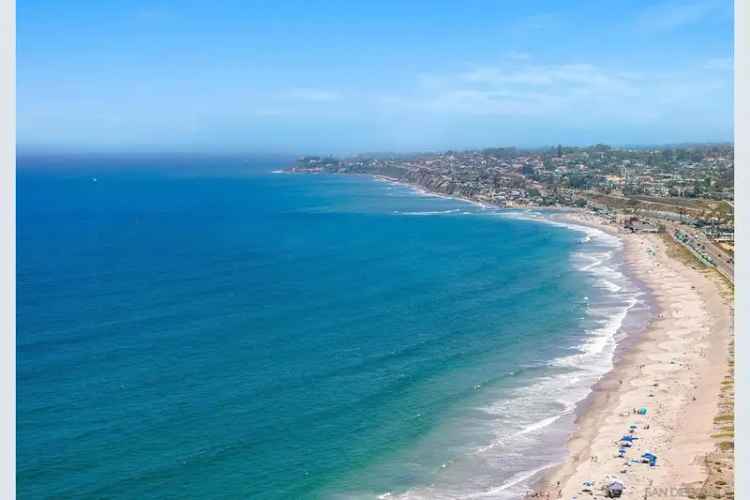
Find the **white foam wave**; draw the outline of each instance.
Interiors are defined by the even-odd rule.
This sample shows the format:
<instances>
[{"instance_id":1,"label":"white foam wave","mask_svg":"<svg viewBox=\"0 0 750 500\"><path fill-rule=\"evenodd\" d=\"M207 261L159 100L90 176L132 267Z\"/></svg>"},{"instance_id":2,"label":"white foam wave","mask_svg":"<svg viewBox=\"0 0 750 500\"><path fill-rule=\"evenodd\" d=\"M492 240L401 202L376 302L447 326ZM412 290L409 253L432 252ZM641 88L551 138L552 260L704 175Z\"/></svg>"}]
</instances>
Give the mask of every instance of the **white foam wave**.
<instances>
[{"instance_id":1,"label":"white foam wave","mask_svg":"<svg viewBox=\"0 0 750 500\"><path fill-rule=\"evenodd\" d=\"M497 498L499 494L500 494L527 481L536 475L554 466L556 464L548 464L530 471L525 471L517 474L499 486L485 491L477 492L459 496L457 498L463 499L484 498Z\"/></svg>"},{"instance_id":2,"label":"white foam wave","mask_svg":"<svg viewBox=\"0 0 750 500\"><path fill-rule=\"evenodd\" d=\"M606 289L611 292L616 293L622 290L624 288L621 286L616 284L609 280L605 279L601 279L597 281L597 285L601 286L601 287Z\"/></svg>"},{"instance_id":3,"label":"white foam wave","mask_svg":"<svg viewBox=\"0 0 750 500\"><path fill-rule=\"evenodd\" d=\"M496 208L495 206L485 203L465 198L429 191L419 186L400 181L396 179L388 177L375 175L373 177L376 181L406 188L414 194L421 197L436 198L458 201L476 206L485 210Z\"/></svg>"},{"instance_id":4,"label":"white foam wave","mask_svg":"<svg viewBox=\"0 0 750 500\"><path fill-rule=\"evenodd\" d=\"M552 424L558 420L562 417L564 413L560 413L560 414L540 420L529 425L517 434L520 435L525 435L542 429Z\"/></svg>"},{"instance_id":5,"label":"white foam wave","mask_svg":"<svg viewBox=\"0 0 750 500\"><path fill-rule=\"evenodd\" d=\"M394 214L400 215L419 216L423 216L442 215L458 213L462 211L461 209L448 209L450 210L432 211L412 211L408 212L394 211Z\"/></svg>"},{"instance_id":6,"label":"white foam wave","mask_svg":"<svg viewBox=\"0 0 750 500\"><path fill-rule=\"evenodd\" d=\"M497 216L530 219L585 233L581 242L588 244L573 255L574 268L587 276L601 292L586 298L586 319L590 324L578 345L571 348L573 352L549 362L552 374L533 379L530 384L502 394L502 399L476 409L485 415L479 419L491 425L493 436L489 443L467 452L474 457L468 463L487 464L491 468L503 463L503 470L509 478L499 484L493 481L498 475L475 477L473 471L470 479L455 475L436 484L414 488L400 494L386 493L381 498L418 499L462 499L485 498L509 499L522 496L531 478L555 464L553 455L540 456L546 463L538 467L523 456L522 451L550 437L572 425L572 414L579 403L590 394L594 384L612 368L618 338L630 310L640 302L640 293L621 270L615 258L622 246L621 239L596 228L551 220L536 212L493 212Z\"/></svg>"}]
</instances>

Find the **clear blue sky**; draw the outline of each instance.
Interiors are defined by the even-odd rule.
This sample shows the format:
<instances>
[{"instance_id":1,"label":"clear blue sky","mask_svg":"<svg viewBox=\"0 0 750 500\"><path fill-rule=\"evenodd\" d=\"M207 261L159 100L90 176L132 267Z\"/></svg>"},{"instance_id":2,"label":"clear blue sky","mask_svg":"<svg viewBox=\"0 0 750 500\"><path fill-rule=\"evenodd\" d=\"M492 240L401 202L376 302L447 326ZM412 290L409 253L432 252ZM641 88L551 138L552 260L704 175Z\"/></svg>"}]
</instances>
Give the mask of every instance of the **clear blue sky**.
<instances>
[{"instance_id":1,"label":"clear blue sky","mask_svg":"<svg viewBox=\"0 0 750 500\"><path fill-rule=\"evenodd\" d=\"M385 1L227 1L17 0L17 130L19 150L76 151L317 152L408 151L512 145L529 146L556 144L643 144L732 140L732 87L733 3L717 0L680 2L620 1L449 2Z\"/></svg>"}]
</instances>

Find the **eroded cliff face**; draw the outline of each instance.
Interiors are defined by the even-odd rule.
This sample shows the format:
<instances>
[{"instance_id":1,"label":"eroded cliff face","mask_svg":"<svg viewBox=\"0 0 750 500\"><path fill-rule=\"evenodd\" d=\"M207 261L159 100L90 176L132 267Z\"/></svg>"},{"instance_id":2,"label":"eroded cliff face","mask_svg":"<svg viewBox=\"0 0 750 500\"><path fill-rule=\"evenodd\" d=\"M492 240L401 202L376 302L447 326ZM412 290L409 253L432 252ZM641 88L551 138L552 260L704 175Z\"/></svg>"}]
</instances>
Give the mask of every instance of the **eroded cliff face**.
<instances>
[{"instance_id":1,"label":"eroded cliff face","mask_svg":"<svg viewBox=\"0 0 750 500\"><path fill-rule=\"evenodd\" d=\"M407 171L405 178L407 182L424 187L426 190L447 195L467 198L471 198L480 193L478 187L471 183L462 183L443 175L424 169Z\"/></svg>"},{"instance_id":2,"label":"eroded cliff face","mask_svg":"<svg viewBox=\"0 0 750 500\"><path fill-rule=\"evenodd\" d=\"M493 194L496 189L510 188L501 176L483 173L468 169L463 172L451 173L437 169L408 167L396 165L348 164L335 163L303 167L295 167L290 171L315 173L322 172L340 174L357 174L379 176L419 187L433 193L483 202L492 202Z\"/></svg>"},{"instance_id":3,"label":"eroded cliff face","mask_svg":"<svg viewBox=\"0 0 750 500\"><path fill-rule=\"evenodd\" d=\"M446 195L470 198L478 193L478 189L474 186L470 184L458 182L440 173L426 169L409 169L402 167L392 166L374 168L370 167L364 168L344 168L330 169L330 171L338 173L366 174L387 177L402 182L418 186L423 188L428 191Z\"/></svg>"},{"instance_id":4,"label":"eroded cliff face","mask_svg":"<svg viewBox=\"0 0 750 500\"><path fill-rule=\"evenodd\" d=\"M447 194L454 194L455 186L451 180L426 170L419 169L410 171L407 174L407 181L414 184L421 186L430 191Z\"/></svg>"}]
</instances>

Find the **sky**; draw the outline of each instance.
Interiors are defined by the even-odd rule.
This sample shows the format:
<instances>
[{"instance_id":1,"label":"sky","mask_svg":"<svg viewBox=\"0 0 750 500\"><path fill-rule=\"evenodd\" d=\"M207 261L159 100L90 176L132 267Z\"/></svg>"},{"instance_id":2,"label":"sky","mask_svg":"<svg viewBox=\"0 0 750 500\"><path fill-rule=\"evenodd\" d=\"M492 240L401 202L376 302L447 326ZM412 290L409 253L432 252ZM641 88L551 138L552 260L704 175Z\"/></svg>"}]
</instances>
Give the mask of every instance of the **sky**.
<instances>
[{"instance_id":1,"label":"sky","mask_svg":"<svg viewBox=\"0 0 750 500\"><path fill-rule=\"evenodd\" d=\"M732 141L733 132L733 2L720 0L658 1L408 1L233 1L17 0L17 138L19 152L163 152L341 154L378 151L403 152L508 146L583 145L601 143L620 145Z\"/></svg>"}]
</instances>

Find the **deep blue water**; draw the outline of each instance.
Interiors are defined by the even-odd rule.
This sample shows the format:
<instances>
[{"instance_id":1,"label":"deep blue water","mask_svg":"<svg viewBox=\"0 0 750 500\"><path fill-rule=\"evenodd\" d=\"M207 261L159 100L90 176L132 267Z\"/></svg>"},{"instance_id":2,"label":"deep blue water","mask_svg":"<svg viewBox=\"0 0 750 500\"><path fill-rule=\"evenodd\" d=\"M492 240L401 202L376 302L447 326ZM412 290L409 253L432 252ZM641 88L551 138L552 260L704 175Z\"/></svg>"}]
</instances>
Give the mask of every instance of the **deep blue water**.
<instances>
[{"instance_id":1,"label":"deep blue water","mask_svg":"<svg viewBox=\"0 0 750 500\"><path fill-rule=\"evenodd\" d=\"M613 241L583 241L585 233L481 208L458 201L418 195L412 190L362 177L272 174L279 161L124 159L69 160L46 169L47 160L20 160L17 183L17 474L19 498L261 498L371 498L387 492L411 497L456 498L472 490L499 496L516 494L528 472L558 459L574 406L610 362L613 335L625 303L609 289L629 286L615 264L601 265L618 251Z\"/></svg>"}]
</instances>

